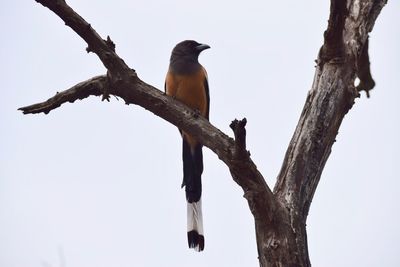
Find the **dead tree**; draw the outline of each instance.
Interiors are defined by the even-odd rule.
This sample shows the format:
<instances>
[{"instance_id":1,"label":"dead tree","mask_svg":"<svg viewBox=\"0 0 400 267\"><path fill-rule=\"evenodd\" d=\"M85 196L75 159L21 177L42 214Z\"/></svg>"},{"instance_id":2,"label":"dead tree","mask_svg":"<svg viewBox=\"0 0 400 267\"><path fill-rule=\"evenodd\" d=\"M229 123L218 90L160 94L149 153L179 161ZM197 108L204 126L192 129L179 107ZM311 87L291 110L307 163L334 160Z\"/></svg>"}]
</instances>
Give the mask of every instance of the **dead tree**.
<instances>
[{"instance_id":1,"label":"dead tree","mask_svg":"<svg viewBox=\"0 0 400 267\"><path fill-rule=\"evenodd\" d=\"M66 102L73 102L93 95L108 100L111 94L123 99L126 103L139 105L194 136L204 145L211 149L228 167L235 182L242 188L255 221L256 237L260 266L310 266L307 244L306 221L311 202L342 121L361 91L369 92L375 85L370 73L368 51L368 37L380 12L388 0L331 0L330 13L327 29L324 34L324 43L319 52L314 80L293 136L286 153L282 167L273 191L267 184L246 150L246 119L233 121L230 125L234 133L234 139L225 134L184 105L165 95L159 90L141 80L135 72L115 53L115 46L109 37L104 41L92 27L63 0L35 0L54 12L88 44L87 51L97 54L107 70L107 74L94 77L57 94L44 102L20 108L25 114L42 112L46 114ZM354 85L357 76L360 81L359 86Z\"/></svg>"}]
</instances>

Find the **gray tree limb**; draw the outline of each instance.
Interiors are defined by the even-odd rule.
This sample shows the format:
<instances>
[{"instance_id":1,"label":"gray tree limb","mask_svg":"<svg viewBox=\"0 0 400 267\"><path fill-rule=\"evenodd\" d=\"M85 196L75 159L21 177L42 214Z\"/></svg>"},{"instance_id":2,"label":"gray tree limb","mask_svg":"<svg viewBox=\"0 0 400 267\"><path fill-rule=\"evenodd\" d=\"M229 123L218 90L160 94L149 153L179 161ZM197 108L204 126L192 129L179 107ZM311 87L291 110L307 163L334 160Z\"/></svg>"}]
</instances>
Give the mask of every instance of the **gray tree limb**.
<instances>
[{"instance_id":1,"label":"gray tree limb","mask_svg":"<svg viewBox=\"0 0 400 267\"><path fill-rule=\"evenodd\" d=\"M136 104L141 106L196 137L202 144L208 147L217 154L219 158L227 164L235 180L243 189L246 197L253 212L265 214L272 218L272 211L277 205L270 189L250 158L242 153L236 153L237 147L234 140L212 125L205 119L183 104L166 95L159 90L139 79L135 71L128 67L124 62L115 52L115 47L109 37L104 41L89 24L62 0L38 0L38 2L47 7L55 13L88 43L88 51L96 53L108 70L108 75L98 76L76 85L65 91L58 93L53 97L44 102L20 108L24 114L44 112L46 114L63 103L70 102L87 97L91 95L110 94L123 98L126 104ZM240 128L234 130L237 135L242 135L236 133Z\"/></svg>"},{"instance_id":2,"label":"gray tree limb","mask_svg":"<svg viewBox=\"0 0 400 267\"><path fill-rule=\"evenodd\" d=\"M108 80L106 75L100 75L102 76L97 76L90 79L82 82L74 86L67 90L61 92L57 92L56 95L48 99L47 101L19 108L24 114L28 114L43 113L48 114L50 111L59 107L63 104L67 102L72 103L79 99L81 100L90 96L101 96L108 86Z\"/></svg>"}]
</instances>

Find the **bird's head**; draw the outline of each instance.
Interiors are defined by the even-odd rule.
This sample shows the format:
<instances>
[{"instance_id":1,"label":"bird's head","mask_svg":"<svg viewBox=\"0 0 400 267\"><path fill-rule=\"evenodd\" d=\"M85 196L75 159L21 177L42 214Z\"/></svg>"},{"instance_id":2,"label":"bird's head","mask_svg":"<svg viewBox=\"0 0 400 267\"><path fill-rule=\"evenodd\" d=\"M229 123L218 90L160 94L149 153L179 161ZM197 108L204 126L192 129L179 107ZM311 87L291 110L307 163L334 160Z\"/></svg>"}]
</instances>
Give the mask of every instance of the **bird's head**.
<instances>
[{"instance_id":1,"label":"bird's head","mask_svg":"<svg viewBox=\"0 0 400 267\"><path fill-rule=\"evenodd\" d=\"M210 48L210 46L206 44L201 44L195 41L191 40L186 40L177 44L172 51L171 57L171 61L173 61L177 59L182 59L190 61L194 61L197 62L199 54L204 50Z\"/></svg>"}]
</instances>

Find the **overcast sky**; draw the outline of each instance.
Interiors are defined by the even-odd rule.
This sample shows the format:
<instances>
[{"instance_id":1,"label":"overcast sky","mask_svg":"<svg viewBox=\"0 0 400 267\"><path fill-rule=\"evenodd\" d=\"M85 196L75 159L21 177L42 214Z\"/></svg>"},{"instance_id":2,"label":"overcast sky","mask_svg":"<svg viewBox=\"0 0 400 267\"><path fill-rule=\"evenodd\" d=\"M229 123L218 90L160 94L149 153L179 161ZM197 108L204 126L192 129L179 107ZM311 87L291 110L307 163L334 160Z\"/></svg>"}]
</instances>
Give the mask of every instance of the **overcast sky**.
<instances>
[{"instance_id":1,"label":"overcast sky","mask_svg":"<svg viewBox=\"0 0 400 267\"><path fill-rule=\"evenodd\" d=\"M258 266L253 218L240 188L233 182L226 166L208 149L204 149L203 206L206 247L202 254L186 248L186 205L184 191L180 187L182 177L181 140L175 127L137 106L128 106L114 98L108 104L95 97L62 106L48 115L22 115L16 108L38 102L93 76L105 73L105 69L96 56L85 52L86 44L54 14L32 0L3 1L0 11L1 55L0 142L0 267L88 267L181 266ZM163 87L171 49L179 40L194 39L212 46L199 57L209 74L211 100L210 121L231 136L229 124L232 119L246 117L248 121L248 146L255 162L272 189L313 79L315 60L323 39L328 17L329 1L197 1L134 1L118 0L112 1L70 0L69 4L105 38L108 34L116 44L117 53L147 82L159 88ZM364 93L345 118L316 192L307 222L309 250L313 266L331 267L344 266L400 266L400 219L399 142L400 56L400 1L390 1L379 17L370 38L370 50L372 74L377 84L368 100Z\"/></svg>"}]
</instances>

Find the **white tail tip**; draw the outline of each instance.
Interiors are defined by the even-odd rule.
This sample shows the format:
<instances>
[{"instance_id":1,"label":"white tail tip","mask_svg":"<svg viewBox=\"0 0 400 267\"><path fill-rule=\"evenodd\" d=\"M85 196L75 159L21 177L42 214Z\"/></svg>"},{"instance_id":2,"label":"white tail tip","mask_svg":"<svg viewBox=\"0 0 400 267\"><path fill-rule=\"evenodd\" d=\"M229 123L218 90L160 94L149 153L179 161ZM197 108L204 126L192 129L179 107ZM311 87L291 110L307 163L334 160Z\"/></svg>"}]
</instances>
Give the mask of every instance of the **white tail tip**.
<instances>
[{"instance_id":1,"label":"white tail tip","mask_svg":"<svg viewBox=\"0 0 400 267\"><path fill-rule=\"evenodd\" d=\"M201 251L204 250L204 242L203 221L202 214L201 199L197 202L187 203L187 228L188 242L189 248L193 248L197 251Z\"/></svg>"}]
</instances>

